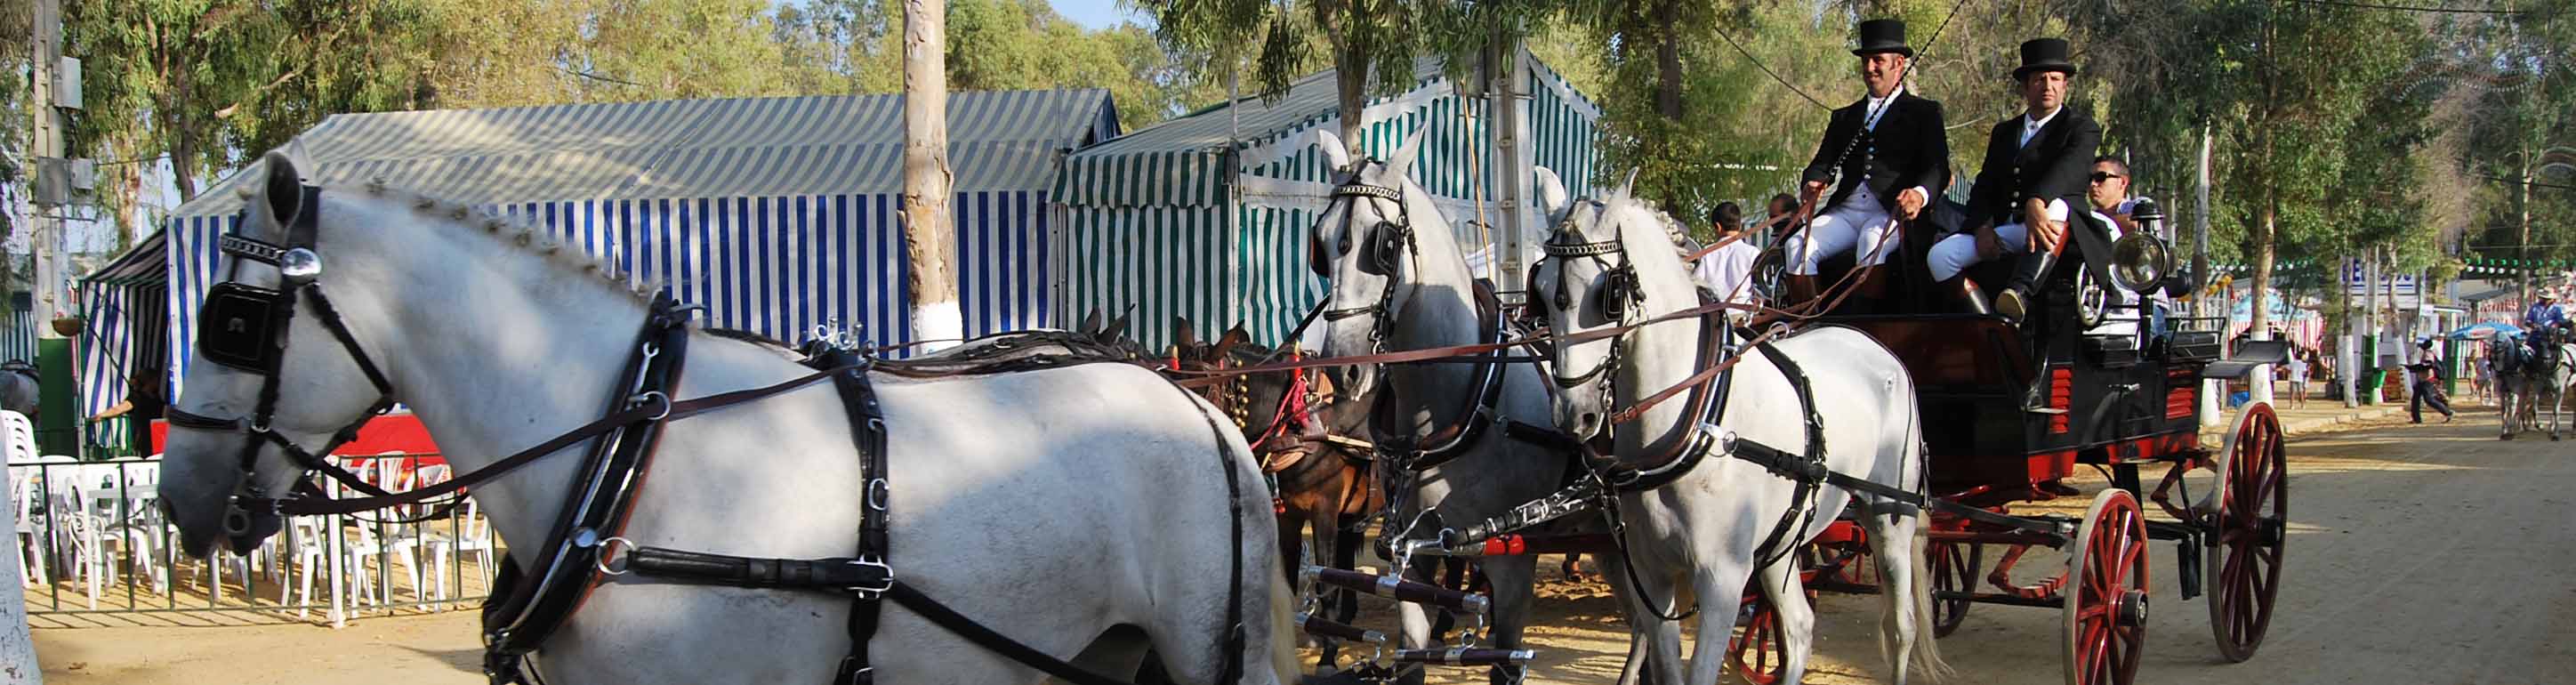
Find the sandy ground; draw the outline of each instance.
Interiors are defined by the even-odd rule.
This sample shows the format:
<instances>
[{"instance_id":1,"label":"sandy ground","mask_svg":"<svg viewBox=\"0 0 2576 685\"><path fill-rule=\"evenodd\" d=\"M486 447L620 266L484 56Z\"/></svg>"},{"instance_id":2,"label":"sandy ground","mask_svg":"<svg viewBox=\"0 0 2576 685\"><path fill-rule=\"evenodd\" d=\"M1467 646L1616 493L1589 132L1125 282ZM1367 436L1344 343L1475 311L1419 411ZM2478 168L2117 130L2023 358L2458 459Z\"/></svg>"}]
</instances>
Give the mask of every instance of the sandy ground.
<instances>
[{"instance_id":1,"label":"sandy ground","mask_svg":"<svg viewBox=\"0 0 2576 685\"><path fill-rule=\"evenodd\" d=\"M2140 681L2163 683L2340 683L2527 684L2576 682L2576 586L2560 570L2576 566L2576 548L2565 544L2576 488L2576 442L2496 441L2492 414L2465 413L2456 425L2405 426L2389 423L2292 441L2292 523L2279 611L2263 650L2248 664L2224 664L2213 647L2204 602L2179 600L2170 542L2152 548L2154 607ZM306 683L461 684L481 682L472 611L424 616L366 619L339 630L300 624L183 626L164 618L117 619L115 627L40 628L35 635L46 682L56 685L187 683ZM1552 577L1530 639L1543 655L1530 673L1540 683L1608 683L1616 676L1626 637L1604 585ZM1979 605L1941 648L1966 683L2062 683L2061 618L2055 610ZM1807 683L1874 683L1885 672L1869 634L1880 606L1873 597L1827 596L1821 603L1817 655ZM1433 674L1433 682L1483 682L1482 674L1453 669ZM2060 558L2035 552L2021 566L2034 572L2056 568ZM1382 626L1386 612L1369 613Z\"/></svg>"}]
</instances>

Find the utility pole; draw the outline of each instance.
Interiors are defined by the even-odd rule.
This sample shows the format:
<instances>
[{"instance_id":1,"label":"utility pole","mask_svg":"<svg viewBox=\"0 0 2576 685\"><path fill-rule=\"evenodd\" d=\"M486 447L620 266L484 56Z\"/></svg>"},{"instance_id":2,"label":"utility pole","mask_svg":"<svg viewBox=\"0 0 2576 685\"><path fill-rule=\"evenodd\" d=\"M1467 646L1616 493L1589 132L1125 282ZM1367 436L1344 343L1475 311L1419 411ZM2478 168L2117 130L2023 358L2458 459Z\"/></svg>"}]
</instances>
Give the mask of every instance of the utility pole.
<instances>
[{"instance_id":1,"label":"utility pole","mask_svg":"<svg viewBox=\"0 0 2576 685\"><path fill-rule=\"evenodd\" d=\"M54 100L53 83L60 56L60 0L36 0L32 33L34 48L32 59L33 144L31 150L39 175L65 172L69 168L56 161L64 157L62 125ZM45 324L65 312L61 291L62 272L60 204L50 205L40 194L34 214L34 239L30 244L35 257L34 309L32 319L37 321L38 339L55 339L64 337ZM68 190L68 179L39 179L41 183Z\"/></svg>"},{"instance_id":2,"label":"utility pole","mask_svg":"<svg viewBox=\"0 0 2576 685\"><path fill-rule=\"evenodd\" d=\"M30 149L36 159L61 158L59 127L50 87L60 42L60 0L35 0L33 18L33 65L34 143ZM41 685L43 677L38 665L26 614L28 609L21 593L0 589L0 665L0 685ZM57 241L46 241L60 231L44 206L33 212L37 241L33 246L38 263L36 311L50 315L54 301ZM0 588L18 587L24 578L14 533L9 536L8 552L0 557ZM36 459L38 455L18 454L0 449L0 461L13 462ZM12 493L0 489L0 506L13 506ZM37 334L59 338L49 325L39 325ZM5 296L10 289L0 282L0 296ZM50 316L37 316L29 318L42 321Z\"/></svg>"},{"instance_id":3,"label":"utility pole","mask_svg":"<svg viewBox=\"0 0 2576 685\"><path fill-rule=\"evenodd\" d=\"M947 154L946 87L944 61L944 0L906 0L904 27L904 183L901 209L908 262L914 341L927 341L922 351L935 351L952 345L965 337L955 275L952 176Z\"/></svg>"}]
</instances>

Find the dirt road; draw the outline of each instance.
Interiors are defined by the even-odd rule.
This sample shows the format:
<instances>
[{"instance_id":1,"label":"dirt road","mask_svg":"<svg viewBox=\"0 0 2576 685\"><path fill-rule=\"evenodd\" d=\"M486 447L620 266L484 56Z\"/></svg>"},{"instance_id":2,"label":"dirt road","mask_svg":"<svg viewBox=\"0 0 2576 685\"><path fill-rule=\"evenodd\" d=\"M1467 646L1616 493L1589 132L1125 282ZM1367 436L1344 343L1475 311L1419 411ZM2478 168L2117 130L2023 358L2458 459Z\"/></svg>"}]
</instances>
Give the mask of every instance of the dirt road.
<instances>
[{"instance_id":1,"label":"dirt road","mask_svg":"<svg viewBox=\"0 0 2576 685\"><path fill-rule=\"evenodd\" d=\"M2152 547L2154 601L2140 682L2314 684L2407 682L2512 685L2576 682L2576 582L2565 570L2575 568L2576 442L2496 441L2491 415L2463 414L2460 424L2426 426L2389 425L2292 441L2291 524L2280 607L2268 640L2250 663L2223 664L2213 648L2203 601L2179 601L2170 542ZM53 685L188 683L307 683L464 684L480 682L472 612L360 621L341 631L300 625L245 627L106 627L38 630L36 638L46 680ZM2062 683L2060 617L2055 610L1980 605L1941 647L1965 683ZM1533 640L1544 656L1532 671L1533 683L1606 683L1614 679L1626 638L1604 585L1551 579ZM1822 601L1817 660L1808 683L1873 683L1884 673L1868 630L1879 610L1873 598L1830 596ZM1436 673L1435 682L1483 682L1482 674ZM2036 572L2062 563L2036 553L2022 567Z\"/></svg>"}]
</instances>

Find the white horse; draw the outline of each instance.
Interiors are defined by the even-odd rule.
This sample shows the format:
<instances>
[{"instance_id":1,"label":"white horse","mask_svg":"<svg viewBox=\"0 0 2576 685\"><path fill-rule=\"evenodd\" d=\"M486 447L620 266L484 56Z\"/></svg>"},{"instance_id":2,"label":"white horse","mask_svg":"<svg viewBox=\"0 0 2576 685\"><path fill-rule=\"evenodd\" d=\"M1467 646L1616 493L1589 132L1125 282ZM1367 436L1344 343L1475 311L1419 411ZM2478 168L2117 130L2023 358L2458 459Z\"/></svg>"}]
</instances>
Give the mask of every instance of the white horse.
<instances>
[{"instance_id":1,"label":"white horse","mask_svg":"<svg viewBox=\"0 0 2576 685\"><path fill-rule=\"evenodd\" d=\"M1424 137L1417 132L1388 163L1365 158L1355 166L1339 139L1326 132L1320 146L1344 180L1331 206L1318 218L1310 244L1317 271L1330 276L1323 355L1336 357L1479 343L1492 312L1480 311L1468 265L1444 215L1406 171ZM1418 364L1381 370L1378 365L1344 366L1336 385L1343 398L1377 395L1379 421L1373 428L1379 445L1403 444L1472 421L1488 421L1474 440L1458 446L1458 456L1416 472L1384 461L1377 465L1391 506L1380 545L1402 544L1394 538L1425 539L1447 526L1467 526L1553 492L1575 454L1564 448L1514 437L1506 421L1537 428L1549 426L1543 377L1530 365L1506 364L1495 373L1498 401L1480 409L1475 398L1481 364ZM1491 647L1517 649L1532 606L1535 556L1482 557L1477 563L1493 587ZM1409 647L1425 647L1430 631L1428 618L1417 605L1400 606L1404 640ZM1632 682L1642 644L1632 642L1629 667L1621 682ZM1603 559L1604 573L1621 573L1615 560ZM1490 675L1497 682L1514 682L1498 667Z\"/></svg>"},{"instance_id":2,"label":"white horse","mask_svg":"<svg viewBox=\"0 0 2576 685\"><path fill-rule=\"evenodd\" d=\"M1712 453L1666 486L1619 496L1627 546L1641 589L1630 593L1630 613L1652 637L1649 659L1656 683L1716 684L1748 576L1760 570L1763 590L1777 610L1786 647L1784 682L1799 683L1811 646L1813 619L1791 550L1775 551L1776 560L1756 570L1757 550L1783 521L1799 485L1752 462ZM1799 456L1809 445L1809 411L1821 418L1824 464L1833 471L1917 493L1924 489L1925 465L1914 390L1906 368L1879 342L1850 328L1831 327L1803 331L1772 344L1804 374L1816 406L1809 407L1771 356L1744 347L1718 411L1720 432ZM1700 305L1693 281L1650 208L1620 190L1604 201L1571 206L1555 174L1540 169L1538 197L1555 225L1530 298L1545 309L1553 332L1563 336L1646 320ZM1609 429L1611 414L1700 373L1704 331L1701 319L1683 318L1596 340L1559 345L1555 405L1558 425L1587 438ZM1864 495L1860 513L1886 593L1880 637L1895 683L1907 683L1910 667L1935 680L1947 672L1932 638L1929 566L1924 555L1928 532L1919 510ZM1651 470L1701 429L1678 394L1611 433L1617 455L1627 466ZM1799 545L1823 532L1854 495L1826 485L1814 493L1804 528L1783 536L1778 545ZM1667 607L1683 587L1699 601L1697 639L1687 679L1682 678L1680 632Z\"/></svg>"},{"instance_id":3,"label":"white horse","mask_svg":"<svg viewBox=\"0 0 2576 685\"><path fill-rule=\"evenodd\" d=\"M1227 596L1242 587L1244 683L1281 683L1295 678L1288 597L1261 487L1243 487L1229 499L1226 469L1243 485L1261 482L1242 440L1211 428L1213 408L1148 370L1127 364L1095 364L928 381L872 372L886 428L891 564L898 579L991 629L1099 674L1133 675L1149 647L1179 683L1215 683L1227 656ZM287 158L268 155L266 191L248 192L244 237L278 243L297 216L315 212L313 249L330 263L319 279L351 337L338 345L307 298L277 339L285 347L272 430L308 450L363 414L379 394L354 360L359 350L380 365L396 398L412 407L462 474L590 420L622 392L611 388L635 348L650 295L532 229L465 220L467 209L374 188L330 188L307 203ZM863 488L850 417L830 384L819 384L670 424L621 535L637 544L754 557L847 558L856 552ZM827 683L851 645L843 627L853 603L847 594L674 584L626 575L605 578L533 658L552 683ZM170 436L160 493L189 553L203 557L217 542L229 498L246 477L266 492L285 492L303 473L275 446L263 444L248 475L236 460L243 432L180 428ZM890 603L871 646L878 683L1035 683L1043 676ZM580 457L559 453L469 491L512 548L536 552L573 488ZM719 338L692 328L677 393L691 398L774 384L810 371L755 343ZM250 416L265 377L209 362L201 345L176 408L204 417ZM233 279L264 288L282 283L281 268L226 256ZM1229 544L1229 508L1239 512L1240 544ZM245 535L230 542L240 552L261 542Z\"/></svg>"}]
</instances>

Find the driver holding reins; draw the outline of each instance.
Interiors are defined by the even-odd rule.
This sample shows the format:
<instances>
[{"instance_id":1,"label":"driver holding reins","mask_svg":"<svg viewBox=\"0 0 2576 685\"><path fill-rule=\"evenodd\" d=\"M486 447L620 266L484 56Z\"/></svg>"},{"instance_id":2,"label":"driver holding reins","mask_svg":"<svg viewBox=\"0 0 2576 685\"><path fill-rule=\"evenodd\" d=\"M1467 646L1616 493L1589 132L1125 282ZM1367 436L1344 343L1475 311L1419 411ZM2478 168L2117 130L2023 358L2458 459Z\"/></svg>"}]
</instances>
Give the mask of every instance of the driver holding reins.
<instances>
[{"instance_id":1,"label":"driver holding reins","mask_svg":"<svg viewBox=\"0 0 2576 685\"><path fill-rule=\"evenodd\" d=\"M1855 269L1881 265L1898 249L1899 237L1893 219L1914 220L1948 183L1948 159L1943 110L1939 102L1915 96L1901 85L1915 52L1906 43L1902 21L1880 18L1858 24L1859 71L1868 90L1866 98L1833 112L1824 139L1802 175L1805 207L1828 207L1800 232L1781 243L1786 257L1786 300L1794 305L1818 297L1817 268L1822 260L1848 252L1856 254ZM1859 282L1852 313L1870 313L1886 295L1887 270L1869 268ZM1816 203L1836 176L1830 202Z\"/></svg>"},{"instance_id":2,"label":"driver holding reins","mask_svg":"<svg viewBox=\"0 0 2576 685\"><path fill-rule=\"evenodd\" d=\"M2537 301L2529 307L2523 315L2521 323L2527 333L2523 341L2536 354L2543 354L2544 339L2559 337L2541 335L2545 331L2562 331L2570 325L2569 319L2556 301L2556 290L2552 288L2543 288L2536 293Z\"/></svg>"}]
</instances>

